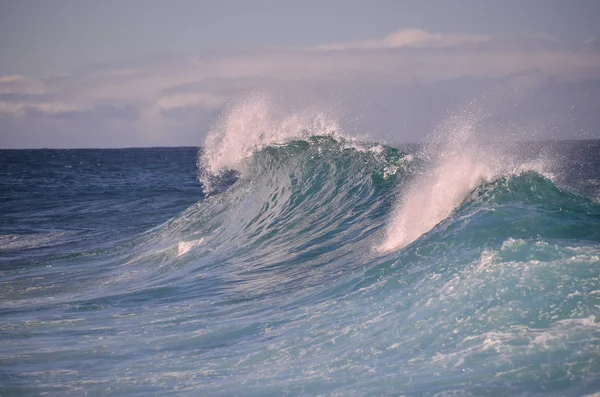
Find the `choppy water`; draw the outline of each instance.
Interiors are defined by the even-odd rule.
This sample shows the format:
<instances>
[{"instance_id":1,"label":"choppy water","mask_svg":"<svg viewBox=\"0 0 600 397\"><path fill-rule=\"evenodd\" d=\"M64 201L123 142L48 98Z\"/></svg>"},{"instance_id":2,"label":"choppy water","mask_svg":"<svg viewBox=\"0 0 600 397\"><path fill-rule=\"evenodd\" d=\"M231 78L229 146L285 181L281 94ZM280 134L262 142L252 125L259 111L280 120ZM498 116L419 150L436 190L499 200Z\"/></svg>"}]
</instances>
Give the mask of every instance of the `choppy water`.
<instances>
[{"instance_id":1,"label":"choppy water","mask_svg":"<svg viewBox=\"0 0 600 397\"><path fill-rule=\"evenodd\" d=\"M600 392L600 140L518 145L500 152L458 133L434 146L404 149L352 140L330 132L333 127L323 120L291 135L285 120L236 131L233 111L224 126L210 136L203 151L191 148L157 149L0 151L0 395L195 395L218 396L341 395L403 395L578 396Z\"/></svg>"}]
</instances>

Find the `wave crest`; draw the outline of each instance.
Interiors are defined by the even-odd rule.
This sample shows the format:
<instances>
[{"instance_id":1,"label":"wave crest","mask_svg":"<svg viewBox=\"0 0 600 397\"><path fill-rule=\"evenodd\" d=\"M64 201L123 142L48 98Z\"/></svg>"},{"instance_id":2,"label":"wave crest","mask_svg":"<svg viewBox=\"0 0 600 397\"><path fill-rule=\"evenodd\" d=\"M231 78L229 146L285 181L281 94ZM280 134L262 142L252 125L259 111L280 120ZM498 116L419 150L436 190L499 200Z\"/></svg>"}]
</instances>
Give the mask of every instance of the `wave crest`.
<instances>
[{"instance_id":1,"label":"wave crest","mask_svg":"<svg viewBox=\"0 0 600 397\"><path fill-rule=\"evenodd\" d=\"M218 176L229 170L239 167L242 160L247 158L257 151L265 147L284 143L297 139L306 139L312 136L328 136L343 138L338 120L323 110L308 108L302 111L290 114L284 114L271 104L269 97L258 95L253 95L228 109L205 138L204 149L199 158L200 181L209 195L213 190L214 182L211 177Z\"/></svg>"},{"instance_id":2,"label":"wave crest","mask_svg":"<svg viewBox=\"0 0 600 397\"><path fill-rule=\"evenodd\" d=\"M533 170L543 173L546 167L544 161L521 163L517 157L514 143L506 143L482 141L477 132L476 117L454 117L443 125L438 134L434 134L429 143L422 152L421 156L429 159L429 166L402 191L387 227L384 242L376 248L381 252L388 252L408 245L446 218L462 203L466 200L471 192L483 183L490 182L500 177L517 173L527 170Z\"/></svg>"}]
</instances>

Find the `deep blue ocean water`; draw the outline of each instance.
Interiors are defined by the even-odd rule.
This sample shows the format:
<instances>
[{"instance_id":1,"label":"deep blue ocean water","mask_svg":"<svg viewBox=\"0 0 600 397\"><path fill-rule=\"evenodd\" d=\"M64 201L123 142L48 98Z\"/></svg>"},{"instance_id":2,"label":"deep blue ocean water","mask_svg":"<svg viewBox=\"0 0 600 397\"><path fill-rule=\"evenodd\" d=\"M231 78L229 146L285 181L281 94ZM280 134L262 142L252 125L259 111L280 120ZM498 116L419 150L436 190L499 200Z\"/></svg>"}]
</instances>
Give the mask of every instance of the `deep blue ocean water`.
<instances>
[{"instance_id":1,"label":"deep blue ocean water","mask_svg":"<svg viewBox=\"0 0 600 397\"><path fill-rule=\"evenodd\" d=\"M479 170L481 160L472 154L464 159L456 151L431 159L416 147L400 149L378 144L352 144L329 137L312 137L258 148L236 168L211 176L202 171L202 152L195 148L166 148L106 150L0 150L0 395L103 396L180 395L207 396L278 396L282 395L391 396L579 396L600 393L600 141L573 141L520 144L517 166Z\"/></svg>"}]
</instances>

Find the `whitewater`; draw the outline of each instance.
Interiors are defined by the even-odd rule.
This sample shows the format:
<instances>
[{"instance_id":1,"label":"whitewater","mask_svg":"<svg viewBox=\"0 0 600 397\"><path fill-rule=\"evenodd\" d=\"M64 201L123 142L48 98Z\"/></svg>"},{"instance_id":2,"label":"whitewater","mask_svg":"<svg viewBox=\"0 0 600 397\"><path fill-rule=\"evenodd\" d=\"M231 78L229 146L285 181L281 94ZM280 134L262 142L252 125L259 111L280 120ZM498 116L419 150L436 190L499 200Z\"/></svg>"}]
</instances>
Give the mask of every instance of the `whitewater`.
<instances>
[{"instance_id":1,"label":"whitewater","mask_svg":"<svg viewBox=\"0 0 600 397\"><path fill-rule=\"evenodd\" d=\"M322 108L280 109L268 97L252 96L229 107L212 128L201 148L0 151L0 395L45 395L370 396L393 395L420 396L580 396L600 393L600 141L525 142L489 139L477 111L459 112L445 120L422 144L397 147L344 131L338 119Z\"/></svg>"}]
</instances>

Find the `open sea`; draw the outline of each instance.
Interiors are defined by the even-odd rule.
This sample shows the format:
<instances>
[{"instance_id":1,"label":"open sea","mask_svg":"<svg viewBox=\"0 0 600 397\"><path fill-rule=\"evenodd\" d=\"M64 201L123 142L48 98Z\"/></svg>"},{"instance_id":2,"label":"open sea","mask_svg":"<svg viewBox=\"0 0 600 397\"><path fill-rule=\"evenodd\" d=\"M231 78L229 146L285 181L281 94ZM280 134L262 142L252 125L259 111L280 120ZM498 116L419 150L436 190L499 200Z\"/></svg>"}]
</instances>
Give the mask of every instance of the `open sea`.
<instances>
[{"instance_id":1,"label":"open sea","mask_svg":"<svg viewBox=\"0 0 600 397\"><path fill-rule=\"evenodd\" d=\"M521 142L502 148L459 131L432 144L394 147L310 129L281 137L282 123L275 123L258 135L232 130L226 119L222 128L208 137L203 148L167 148L92 150L0 150L0 396L141 396L145 395L236 396L581 396L600 393L600 141Z\"/></svg>"}]
</instances>

